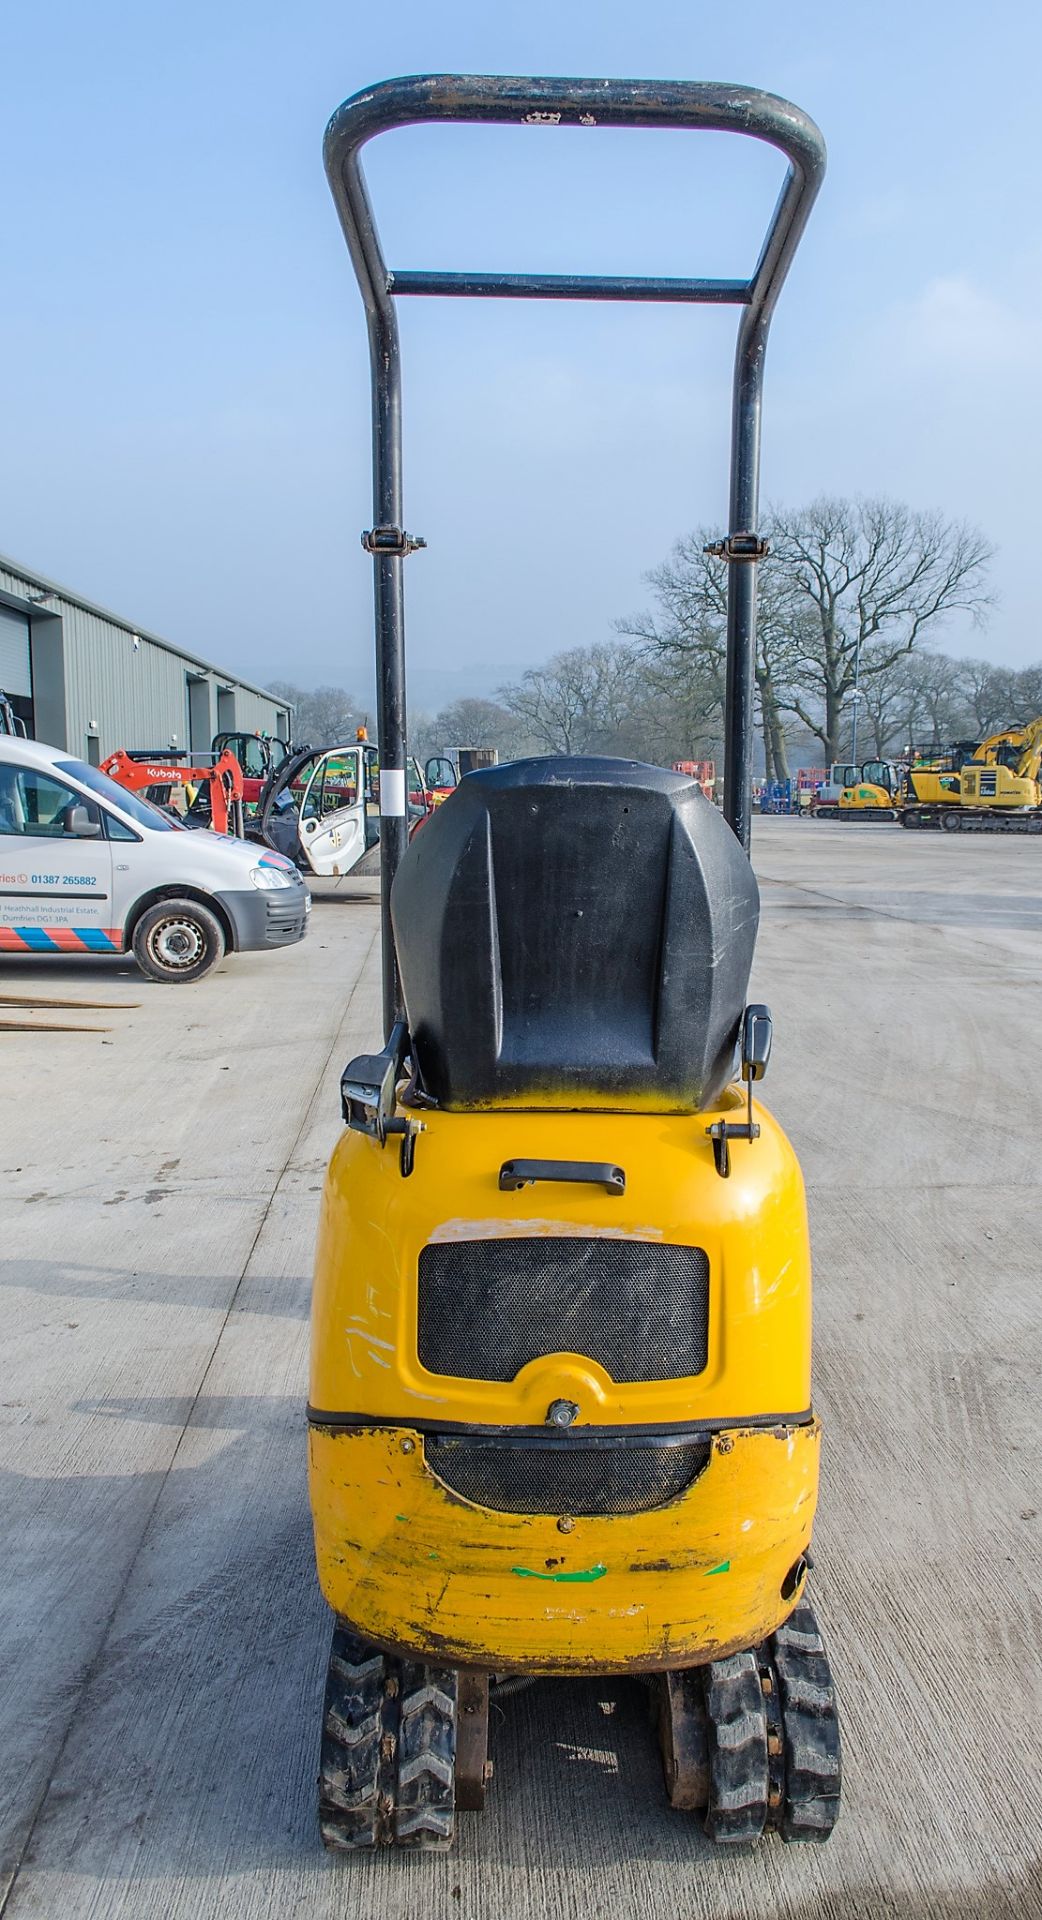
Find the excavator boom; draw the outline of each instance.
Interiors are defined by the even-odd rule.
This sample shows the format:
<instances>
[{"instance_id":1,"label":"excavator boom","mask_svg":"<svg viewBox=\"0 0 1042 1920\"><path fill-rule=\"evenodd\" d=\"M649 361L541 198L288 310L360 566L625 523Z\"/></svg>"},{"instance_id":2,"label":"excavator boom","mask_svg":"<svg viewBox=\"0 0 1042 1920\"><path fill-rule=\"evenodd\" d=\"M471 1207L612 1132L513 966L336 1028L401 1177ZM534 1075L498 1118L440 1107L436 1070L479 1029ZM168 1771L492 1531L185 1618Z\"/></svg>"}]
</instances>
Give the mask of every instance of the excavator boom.
<instances>
[{"instance_id":1,"label":"excavator boom","mask_svg":"<svg viewBox=\"0 0 1042 1920\"><path fill-rule=\"evenodd\" d=\"M137 760L120 748L102 763L101 770L129 791L141 792L156 786L207 786L209 791L211 827L214 831L244 837L243 810L243 775L238 759L226 748L211 766L188 766L176 761Z\"/></svg>"}]
</instances>

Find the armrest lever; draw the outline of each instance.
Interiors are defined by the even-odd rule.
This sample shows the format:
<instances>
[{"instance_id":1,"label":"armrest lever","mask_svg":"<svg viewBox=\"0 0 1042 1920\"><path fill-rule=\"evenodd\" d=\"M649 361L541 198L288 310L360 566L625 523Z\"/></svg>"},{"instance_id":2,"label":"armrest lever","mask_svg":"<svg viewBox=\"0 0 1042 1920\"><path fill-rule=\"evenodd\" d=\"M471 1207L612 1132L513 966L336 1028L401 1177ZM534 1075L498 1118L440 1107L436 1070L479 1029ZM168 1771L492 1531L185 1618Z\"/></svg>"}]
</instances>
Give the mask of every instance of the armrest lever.
<instances>
[{"instance_id":1,"label":"armrest lever","mask_svg":"<svg viewBox=\"0 0 1042 1920\"><path fill-rule=\"evenodd\" d=\"M396 1087L409 1044L407 1024L403 1021L395 1024L384 1048L378 1053L359 1055L348 1063L341 1077L341 1094L343 1118L350 1128L367 1134L383 1143L394 1115Z\"/></svg>"}]
</instances>

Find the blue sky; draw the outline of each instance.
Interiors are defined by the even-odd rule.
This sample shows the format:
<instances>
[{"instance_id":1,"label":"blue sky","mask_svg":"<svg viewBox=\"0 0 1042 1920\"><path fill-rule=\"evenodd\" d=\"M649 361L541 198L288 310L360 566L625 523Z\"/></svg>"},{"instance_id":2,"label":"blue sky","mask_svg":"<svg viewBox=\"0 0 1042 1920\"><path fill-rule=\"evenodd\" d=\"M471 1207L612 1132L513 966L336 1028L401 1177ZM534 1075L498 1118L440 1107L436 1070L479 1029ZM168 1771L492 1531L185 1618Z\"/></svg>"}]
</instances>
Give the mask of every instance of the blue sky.
<instances>
[{"instance_id":1,"label":"blue sky","mask_svg":"<svg viewBox=\"0 0 1042 1920\"><path fill-rule=\"evenodd\" d=\"M999 549L993 580L1000 599L986 633L951 627L939 642L1019 663L1042 655L1036 607L1042 255L1038 209L1042 13L1028 4L679 5L675 0L498 0L405 0L381 10L309 0L83 6L42 1L7 12L0 162L6 183L0 263L0 550L249 676L341 681L363 693L370 673L369 569L357 537L369 520L368 367L362 312L320 163L323 125L342 97L394 71L487 71L724 79L762 85L793 98L820 122L830 149L829 175L776 318L768 361L763 492L793 505L823 491L886 493L980 524ZM407 524L430 543L408 566L408 631L417 705L439 691L482 689L563 647L610 637L612 619L647 603L642 577L693 523L723 524L733 311L411 301L403 304ZM751 265L782 171L771 151L727 137L513 129L423 128L372 145L367 166L391 264L740 273Z\"/></svg>"}]
</instances>

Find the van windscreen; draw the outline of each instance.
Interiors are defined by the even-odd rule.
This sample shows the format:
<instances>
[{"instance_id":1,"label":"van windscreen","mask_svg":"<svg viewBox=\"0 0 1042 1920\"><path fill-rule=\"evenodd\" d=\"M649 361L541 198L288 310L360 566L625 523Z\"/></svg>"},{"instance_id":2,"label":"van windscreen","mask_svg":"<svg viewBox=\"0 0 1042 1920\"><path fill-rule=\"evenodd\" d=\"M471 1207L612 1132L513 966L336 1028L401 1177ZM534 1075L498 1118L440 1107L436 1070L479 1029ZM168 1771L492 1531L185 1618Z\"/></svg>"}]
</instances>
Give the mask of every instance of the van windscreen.
<instances>
[{"instance_id":1,"label":"van windscreen","mask_svg":"<svg viewBox=\"0 0 1042 1920\"><path fill-rule=\"evenodd\" d=\"M166 813L121 786L98 768L77 759L55 762L55 771L69 775L110 804L114 805L137 824L151 831L177 831L179 826Z\"/></svg>"}]
</instances>

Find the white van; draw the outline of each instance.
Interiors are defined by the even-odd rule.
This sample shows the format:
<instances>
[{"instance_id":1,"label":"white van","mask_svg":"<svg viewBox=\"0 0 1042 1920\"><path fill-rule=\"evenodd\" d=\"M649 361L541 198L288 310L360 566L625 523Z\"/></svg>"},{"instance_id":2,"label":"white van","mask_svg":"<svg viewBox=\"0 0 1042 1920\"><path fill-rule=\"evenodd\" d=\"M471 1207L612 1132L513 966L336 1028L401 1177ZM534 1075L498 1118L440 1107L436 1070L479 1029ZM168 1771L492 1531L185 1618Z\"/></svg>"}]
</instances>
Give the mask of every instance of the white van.
<instances>
[{"instance_id":1,"label":"white van","mask_svg":"<svg viewBox=\"0 0 1042 1920\"><path fill-rule=\"evenodd\" d=\"M41 743L0 734L0 953L133 953L143 971L160 982L187 982L199 979L228 951L279 947L298 942L306 932L312 899L293 863L269 849L204 830L190 830L120 786L96 768Z\"/></svg>"}]
</instances>

